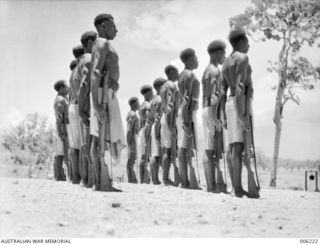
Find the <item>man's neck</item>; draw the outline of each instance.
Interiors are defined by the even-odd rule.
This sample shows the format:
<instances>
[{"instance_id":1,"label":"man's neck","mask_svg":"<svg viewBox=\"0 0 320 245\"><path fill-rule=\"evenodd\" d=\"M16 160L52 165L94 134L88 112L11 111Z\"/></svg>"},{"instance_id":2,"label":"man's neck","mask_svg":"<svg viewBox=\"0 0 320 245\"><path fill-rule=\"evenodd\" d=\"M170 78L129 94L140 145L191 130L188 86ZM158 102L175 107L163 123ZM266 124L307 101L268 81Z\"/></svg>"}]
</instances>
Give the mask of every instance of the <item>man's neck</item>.
<instances>
[{"instance_id":1,"label":"man's neck","mask_svg":"<svg viewBox=\"0 0 320 245\"><path fill-rule=\"evenodd\" d=\"M103 38L108 40L109 42L109 40L105 34L99 33L98 36L99 38Z\"/></svg>"},{"instance_id":2,"label":"man's neck","mask_svg":"<svg viewBox=\"0 0 320 245\"><path fill-rule=\"evenodd\" d=\"M211 58L210 60L210 64L214 65L216 68L218 66L218 62L216 58Z\"/></svg>"},{"instance_id":3,"label":"man's neck","mask_svg":"<svg viewBox=\"0 0 320 245\"><path fill-rule=\"evenodd\" d=\"M192 70L194 69L192 67L185 65L185 69L193 71Z\"/></svg>"}]
</instances>

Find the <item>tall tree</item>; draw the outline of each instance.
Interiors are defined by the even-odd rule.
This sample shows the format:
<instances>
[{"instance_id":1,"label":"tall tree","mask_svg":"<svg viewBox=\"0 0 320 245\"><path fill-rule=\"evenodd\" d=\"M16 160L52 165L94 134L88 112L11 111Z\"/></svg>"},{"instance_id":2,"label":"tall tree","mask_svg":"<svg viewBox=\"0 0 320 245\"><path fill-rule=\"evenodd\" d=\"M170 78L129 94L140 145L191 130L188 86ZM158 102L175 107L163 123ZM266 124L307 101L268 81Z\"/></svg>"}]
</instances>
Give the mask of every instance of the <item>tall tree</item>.
<instances>
[{"instance_id":1,"label":"tall tree","mask_svg":"<svg viewBox=\"0 0 320 245\"><path fill-rule=\"evenodd\" d=\"M275 126L275 131L273 157L273 168L271 173L270 186L276 186L277 172L277 167L279 152L283 113L283 108L288 101L292 101L299 105L301 101L295 92L298 87L307 90L314 89L314 83L320 79L320 67L314 65L305 57L303 57L300 51L303 46L314 46L320 38L320 0L251 0L251 6L245 9L244 13L231 18L230 21L230 27L240 27L245 29L247 33L255 41L262 41L273 40L281 42L282 47L276 62L270 62L269 72L278 72L278 81L277 86L273 88L276 92L274 115L273 119ZM320 47L319 43L316 47Z\"/></svg>"}]
</instances>

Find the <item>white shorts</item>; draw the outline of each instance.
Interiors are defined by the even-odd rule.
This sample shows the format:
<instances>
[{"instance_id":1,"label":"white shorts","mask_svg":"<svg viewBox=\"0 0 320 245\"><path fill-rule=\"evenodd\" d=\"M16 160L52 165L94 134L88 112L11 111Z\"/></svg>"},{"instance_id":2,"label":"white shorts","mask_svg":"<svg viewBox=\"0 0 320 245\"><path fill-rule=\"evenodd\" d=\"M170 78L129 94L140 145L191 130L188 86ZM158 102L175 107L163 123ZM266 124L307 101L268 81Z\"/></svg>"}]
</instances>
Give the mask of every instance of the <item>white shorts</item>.
<instances>
[{"instance_id":1,"label":"white shorts","mask_svg":"<svg viewBox=\"0 0 320 245\"><path fill-rule=\"evenodd\" d=\"M80 119L78 105L76 104L70 104L69 109L68 120L69 118L69 124L67 128L68 130L68 136L69 144L70 148L76 149L80 149L81 147L81 143L80 124Z\"/></svg>"},{"instance_id":2,"label":"white shorts","mask_svg":"<svg viewBox=\"0 0 320 245\"><path fill-rule=\"evenodd\" d=\"M237 142L244 142L244 134L243 136L244 131L244 127L240 122L239 118L236 112L236 110L235 97L228 97L226 105L227 128L228 142L230 144Z\"/></svg>"},{"instance_id":3,"label":"white shorts","mask_svg":"<svg viewBox=\"0 0 320 245\"><path fill-rule=\"evenodd\" d=\"M155 123L154 123L151 128L151 133L150 131L151 137L151 157L155 157L160 156L161 149L160 144L160 142L156 139L155 130Z\"/></svg>"},{"instance_id":4,"label":"white shorts","mask_svg":"<svg viewBox=\"0 0 320 245\"><path fill-rule=\"evenodd\" d=\"M144 127L140 129L139 134L139 144L140 156L145 154L146 147L145 136L145 125Z\"/></svg>"},{"instance_id":5,"label":"white shorts","mask_svg":"<svg viewBox=\"0 0 320 245\"><path fill-rule=\"evenodd\" d=\"M164 114L163 112L160 123L161 123L161 128L160 132L161 136L161 147L166 148L171 148L171 135L172 135L169 127L167 123L166 116L165 112Z\"/></svg>"},{"instance_id":6,"label":"white shorts","mask_svg":"<svg viewBox=\"0 0 320 245\"><path fill-rule=\"evenodd\" d=\"M61 138L60 138L58 134L57 130L56 128L55 137L55 150L56 156L64 156L64 151L63 142Z\"/></svg>"},{"instance_id":7,"label":"white shorts","mask_svg":"<svg viewBox=\"0 0 320 245\"><path fill-rule=\"evenodd\" d=\"M99 135L99 131L98 120L97 114L93 106L92 97L90 92L90 135L92 135L96 137L100 136Z\"/></svg>"},{"instance_id":8,"label":"white shorts","mask_svg":"<svg viewBox=\"0 0 320 245\"><path fill-rule=\"evenodd\" d=\"M178 134L178 147L181 148L187 148L188 140L188 136L183 128L182 112L179 108L178 115L176 122ZM192 118L194 126L194 130L193 135L194 133L194 139L196 146L196 150L199 150L199 145L197 125L197 111L193 111Z\"/></svg>"},{"instance_id":9,"label":"white shorts","mask_svg":"<svg viewBox=\"0 0 320 245\"><path fill-rule=\"evenodd\" d=\"M204 149L207 150L214 150L214 144L215 128L214 119L213 121L214 115L213 108L211 107L205 107L203 108L202 117L204 133Z\"/></svg>"}]
</instances>

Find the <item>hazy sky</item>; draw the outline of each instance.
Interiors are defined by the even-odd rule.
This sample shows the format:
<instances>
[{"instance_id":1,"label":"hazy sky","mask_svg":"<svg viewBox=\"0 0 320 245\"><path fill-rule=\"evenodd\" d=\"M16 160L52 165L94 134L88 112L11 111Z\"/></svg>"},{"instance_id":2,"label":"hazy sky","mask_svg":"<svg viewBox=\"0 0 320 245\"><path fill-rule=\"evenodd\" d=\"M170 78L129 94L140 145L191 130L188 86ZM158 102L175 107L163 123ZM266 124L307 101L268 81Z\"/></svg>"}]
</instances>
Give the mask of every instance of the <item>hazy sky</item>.
<instances>
[{"instance_id":1,"label":"hazy sky","mask_svg":"<svg viewBox=\"0 0 320 245\"><path fill-rule=\"evenodd\" d=\"M169 63L177 65L181 71L182 65L178 58L179 52L186 47L194 48L199 58L199 67L195 73L200 79L204 69L208 63L208 57L206 50L208 43L214 39L222 39L226 41L229 30L228 21L230 17L242 12L250 2L243 0L201 0L199 1L0 1L0 50L2 57L0 64L1 69L0 76L0 127L5 128L20 121L27 113L36 112L46 115L53 121L53 102L55 95L53 84L58 79L69 79L70 74L69 65L73 57L71 48L80 43L80 37L83 32L94 29L93 20L98 13L107 12L113 15L119 31L113 43L120 57L120 90L118 95L120 100L123 122L128 110L127 100L131 95L140 96L139 91L140 86L146 83L151 84L156 77L164 76L163 68ZM290 102L285 106L280 152L280 156L298 159L320 159L320 106L319 85L311 92L298 91L303 103L299 106ZM277 75L268 73L266 69L268 60L276 60L280 49L280 44L275 42L257 43L251 41L248 55L253 71L253 79L255 91L254 103L256 147L261 148L267 156L271 156L273 149L274 125L272 121L275 97L275 92L270 89L277 83ZM303 53L314 62L319 62L320 49L304 48ZM231 51L229 43L227 53Z\"/></svg>"}]
</instances>

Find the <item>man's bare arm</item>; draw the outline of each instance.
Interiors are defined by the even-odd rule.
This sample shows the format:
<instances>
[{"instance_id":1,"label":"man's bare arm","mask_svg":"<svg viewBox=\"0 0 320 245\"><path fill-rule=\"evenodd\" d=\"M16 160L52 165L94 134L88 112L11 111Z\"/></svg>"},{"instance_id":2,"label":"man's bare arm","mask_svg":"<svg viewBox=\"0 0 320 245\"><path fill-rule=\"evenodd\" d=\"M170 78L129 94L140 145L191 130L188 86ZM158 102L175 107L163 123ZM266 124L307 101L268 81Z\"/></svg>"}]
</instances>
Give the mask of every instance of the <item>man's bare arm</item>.
<instances>
[{"instance_id":1,"label":"man's bare arm","mask_svg":"<svg viewBox=\"0 0 320 245\"><path fill-rule=\"evenodd\" d=\"M228 85L225 79L223 77L222 80L220 94L220 99L219 99L221 104L222 118L222 124L223 124L225 128L227 125L226 115L225 108L227 97Z\"/></svg>"},{"instance_id":2,"label":"man's bare arm","mask_svg":"<svg viewBox=\"0 0 320 245\"><path fill-rule=\"evenodd\" d=\"M62 127L65 122L63 120L63 116L65 112L66 109L67 111L67 104L64 98L57 98L56 107L57 112L57 116L56 121L58 134L60 138L64 139L66 136L62 130Z\"/></svg>"},{"instance_id":3,"label":"man's bare arm","mask_svg":"<svg viewBox=\"0 0 320 245\"><path fill-rule=\"evenodd\" d=\"M245 88L247 76L247 68L249 63L248 56L246 55L242 55L239 59L237 63L236 74L237 72L236 83L235 97L236 105L236 113L237 113L240 120L244 121L245 109Z\"/></svg>"},{"instance_id":4,"label":"man's bare arm","mask_svg":"<svg viewBox=\"0 0 320 245\"><path fill-rule=\"evenodd\" d=\"M101 107L98 102L98 91L99 85L101 78L103 75L103 69L105 62L106 55L109 51L109 45L107 41L108 40L97 40L95 47L96 49L92 57L92 62L91 83L91 89L93 106L95 110L100 111Z\"/></svg>"}]
</instances>

